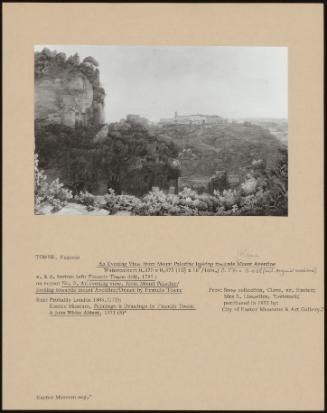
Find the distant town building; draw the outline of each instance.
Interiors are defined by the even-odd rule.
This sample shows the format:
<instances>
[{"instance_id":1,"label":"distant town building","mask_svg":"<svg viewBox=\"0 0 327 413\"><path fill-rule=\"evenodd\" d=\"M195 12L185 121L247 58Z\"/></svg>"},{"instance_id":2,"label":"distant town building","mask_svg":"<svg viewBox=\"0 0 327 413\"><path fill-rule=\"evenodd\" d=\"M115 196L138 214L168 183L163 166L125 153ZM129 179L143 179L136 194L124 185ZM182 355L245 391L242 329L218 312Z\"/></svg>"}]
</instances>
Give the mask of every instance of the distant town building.
<instances>
[{"instance_id":1,"label":"distant town building","mask_svg":"<svg viewBox=\"0 0 327 413\"><path fill-rule=\"evenodd\" d=\"M160 119L159 124L163 125L166 124L189 125L201 125L220 124L227 123L227 120L217 115L205 115L201 114L185 115L179 115L176 111L175 114L174 118L164 118Z\"/></svg>"}]
</instances>

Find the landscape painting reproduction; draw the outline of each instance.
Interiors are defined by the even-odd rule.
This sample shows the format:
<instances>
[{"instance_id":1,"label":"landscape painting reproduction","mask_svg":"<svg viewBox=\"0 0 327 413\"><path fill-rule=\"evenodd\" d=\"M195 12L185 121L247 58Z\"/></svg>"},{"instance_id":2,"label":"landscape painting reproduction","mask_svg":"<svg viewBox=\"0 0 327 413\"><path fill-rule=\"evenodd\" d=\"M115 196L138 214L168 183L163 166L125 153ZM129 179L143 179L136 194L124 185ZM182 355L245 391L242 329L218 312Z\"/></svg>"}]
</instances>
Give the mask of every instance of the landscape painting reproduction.
<instances>
[{"instance_id":1,"label":"landscape painting reproduction","mask_svg":"<svg viewBox=\"0 0 327 413\"><path fill-rule=\"evenodd\" d=\"M34 47L35 67L35 162L34 166L35 182L35 215L212 216L288 216L288 60L286 47L161 46L111 46L43 45Z\"/></svg>"}]
</instances>

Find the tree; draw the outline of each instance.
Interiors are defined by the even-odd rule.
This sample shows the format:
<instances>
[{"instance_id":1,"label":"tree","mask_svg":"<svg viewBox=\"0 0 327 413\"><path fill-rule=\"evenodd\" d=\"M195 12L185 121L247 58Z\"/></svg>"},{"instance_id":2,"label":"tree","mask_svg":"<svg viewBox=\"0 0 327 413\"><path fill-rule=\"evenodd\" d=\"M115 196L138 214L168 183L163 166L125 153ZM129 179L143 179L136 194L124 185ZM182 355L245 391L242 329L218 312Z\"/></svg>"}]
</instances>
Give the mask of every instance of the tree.
<instances>
[{"instance_id":1,"label":"tree","mask_svg":"<svg viewBox=\"0 0 327 413\"><path fill-rule=\"evenodd\" d=\"M67 60L67 63L72 64L70 65L76 66L80 65L80 58L78 54L79 53L75 53L72 57L71 55Z\"/></svg>"},{"instance_id":2,"label":"tree","mask_svg":"<svg viewBox=\"0 0 327 413\"><path fill-rule=\"evenodd\" d=\"M93 65L94 66L98 67L99 65L98 61L92 57L90 56L86 57L83 61L83 63L89 63Z\"/></svg>"}]
</instances>

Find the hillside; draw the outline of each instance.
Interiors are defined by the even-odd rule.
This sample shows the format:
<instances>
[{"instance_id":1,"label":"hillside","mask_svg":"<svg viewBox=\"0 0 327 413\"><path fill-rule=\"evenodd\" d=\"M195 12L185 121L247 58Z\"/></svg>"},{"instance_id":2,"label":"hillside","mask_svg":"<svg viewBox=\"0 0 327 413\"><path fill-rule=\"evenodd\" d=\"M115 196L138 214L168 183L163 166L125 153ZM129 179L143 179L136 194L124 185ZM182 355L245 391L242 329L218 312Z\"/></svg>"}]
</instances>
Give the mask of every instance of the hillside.
<instances>
[{"instance_id":1,"label":"hillside","mask_svg":"<svg viewBox=\"0 0 327 413\"><path fill-rule=\"evenodd\" d=\"M243 175L254 160L264 160L266 164L267 168L273 168L280 157L279 150L282 146L278 139L274 136L266 129L262 127L248 123L241 124L237 123L228 123L226 124L219 124L207 127L192 125L165 125L157 129L158 135L164 139L175 143L179 150L179 157L181 165L182 176L193 177L207 177L213 175L215 171L222 170L230 173Z\"/></svg>"}]
</instances>

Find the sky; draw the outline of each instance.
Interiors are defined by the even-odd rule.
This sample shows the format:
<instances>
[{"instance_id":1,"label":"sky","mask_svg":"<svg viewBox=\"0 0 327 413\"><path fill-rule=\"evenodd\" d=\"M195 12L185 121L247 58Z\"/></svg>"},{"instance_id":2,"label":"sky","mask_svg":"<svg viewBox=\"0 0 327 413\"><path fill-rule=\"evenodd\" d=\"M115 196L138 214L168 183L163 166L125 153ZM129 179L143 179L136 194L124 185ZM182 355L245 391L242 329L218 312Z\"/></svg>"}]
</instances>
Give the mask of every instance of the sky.
<instances>
[{"instance_id":1,"label":"sky","mask_svg":"<svg viewBox=\"0 0 327 413\"><path fill-rule=\"evenodd\" d=\"M71 45L43 45L34 47L37 52L44 47L71 55L77 53L82 59L90 55L99 62L100 80L106 92L105 110L106 122L114 122L126 117L127 114L138 114L156 122L161 118L172 118L176 112L181 115L201 113L211 115L215 114L229 119L242 118L288 118L288 64L286 47L233 47L211 46L101 46Z\"/></svg>"}]
</instances>

